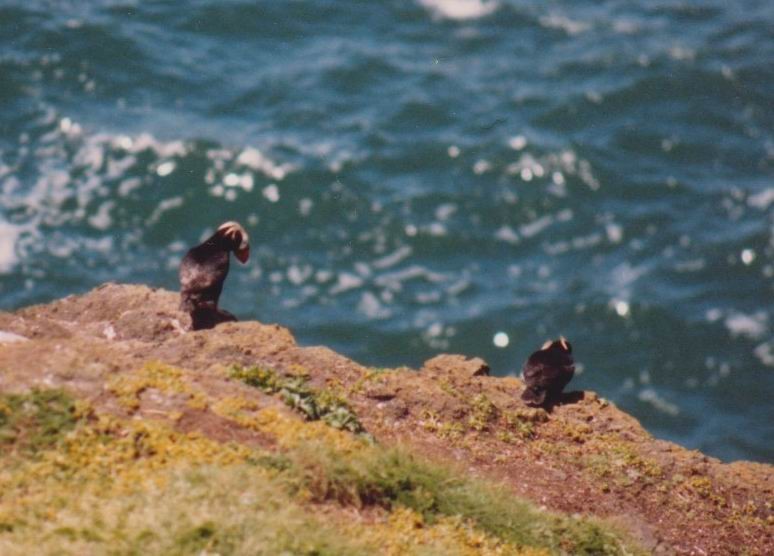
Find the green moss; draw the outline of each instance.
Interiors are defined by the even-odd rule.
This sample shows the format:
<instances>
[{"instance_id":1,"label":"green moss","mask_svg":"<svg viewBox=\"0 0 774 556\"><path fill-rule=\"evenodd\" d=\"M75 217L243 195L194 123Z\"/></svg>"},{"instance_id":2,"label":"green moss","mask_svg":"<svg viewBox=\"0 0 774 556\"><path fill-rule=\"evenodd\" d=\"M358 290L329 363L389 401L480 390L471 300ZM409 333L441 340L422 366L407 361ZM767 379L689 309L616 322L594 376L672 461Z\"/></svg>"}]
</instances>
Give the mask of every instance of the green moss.
<instances>
[{"instance_id":1,"label":"green moss","mask_svg":"<svg viewBox=\"0 0 774 556\"><path fill-rule=\"evenodd\" d=\"M424 410L422 413L422 426L427 431L435 434L441 438L454 441L461 439L464 435L466 431L465 427L462 423L454 421L448 422L442 421L439 417L437 413L431 410Z\"/></svg>"},{"instance_id":2,"label":"green moss","mask_svg":"<svg viewBox=\"0 0 774 556\"><path fill-rule=\"evenodd\" d=\"M245 368L235 365L230 368L229 373L230 377L237 379L251 386L259 388L268 394L273 394L279 391L282 385L278 374L272 369L265 368L254 366L249 368Z\"/></svg>"},{"instance_id":3,"label":"green moss","mask_svg":"<svg viewBox=\"0 0 774 556\"><path fill-rule=\"evenodd\" d=\"M309 420L320 420L335 428L355 433L362 433L366 431L347 402L342 396L329 389L318 390L309 386L307 377L302 375L290 376L282 376L274 370L255 366L248 368L233 365L229 372L231 377L242 381L249 385L260 389L268 394L278 394L285 404L301 413Z\"/></svg>"},{"instance_id":4,"label":"green moss","mask_svg":"<svg viewBox=\"0 0 774 556\"><path fill-rule=\"evenodd\" d=\"M55 445L79 420L78 408L74 399L62 390L53 389L49 390L35 390L26 394L8 394L0 395L0 451L17 451L27 453L34 453Z\"/></svg>"},{"instance_id":5,"label":"green moss","mask_svg":"<svg viewBox=\"0 0 774 556\"><path fill-rule=\"evenodd\" d=\"M503 417L505 428L498 433L498 437L503 441L510 442L516 439L520 439L524 440L534 438L536 434L539 424L548 421L547 413L542 409L522 409L514 411L508 411L504 412Z\"/></svg>"},{"instance_id":6,"label":"green moss","mask_svg":"<svg viewBox=\"0 0 774 556\"><path fill-rule=\"evenodd\" d=\"M478 394L473 399L471 405L471 411L468 420L468 424L473 430L480 431L488 430L489 425L499 416L499 411L495 405L483 394Z\"/></svg>"},{"instance_id":7,"label":"green moss","mask_svg":"<svg viewBox=\"0 0 774 556\"><path fill-rule=\"evenodd\" d=\"M584 467L600 478L611 478L618 486L628 486L638 481L646 483L651 483L663 477L663 471L656 461L639 455L633 442L624 441L612 435L600 435L589 442L589 449L594 450L582 456L580 460Z\"/></svg>"}]
</instances>

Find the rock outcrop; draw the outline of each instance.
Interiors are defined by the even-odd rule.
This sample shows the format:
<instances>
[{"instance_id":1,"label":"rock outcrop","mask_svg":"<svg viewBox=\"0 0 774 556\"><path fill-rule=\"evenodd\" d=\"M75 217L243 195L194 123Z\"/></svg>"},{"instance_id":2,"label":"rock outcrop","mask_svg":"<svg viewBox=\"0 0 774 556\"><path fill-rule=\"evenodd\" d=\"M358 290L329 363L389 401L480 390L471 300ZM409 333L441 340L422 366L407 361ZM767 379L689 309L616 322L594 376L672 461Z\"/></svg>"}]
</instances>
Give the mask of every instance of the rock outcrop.
<instances>
[{"instance_id":1,"label":"rock outcrop","mask_svg":"<svg viewBox=\"0 0 774 556\"><path fill-rule=\"evenodd\" d=\"M232 378L226 370L235 366L268 368L282 377L303 377L311 388L324 388L344 397L364 429L381 444L404 446L432 460L453 462L473 475L498 481L507 489L553 511L614 519L652 552L690 554L774 554L773 526L774 468L768 465L744 462L725 464L702 454L650 436L636 420L592 392L572 392L550 412L526 407L519 398L524 385L516 378L491 377L485 361L446 354L427 361L422 369L370 369L324 347L301 347L287 328L255 322L226 323L212 330L191 332L187 314L179 312L177 294L143 286L106 284L88 293L0 315L0 393L24 393L36 388L61 388L103 413L125 418L160 420L183 432L196 431L210 440L271 447L272 441L261 432L211 409L232 399L249 398L259 406L284 407L280 400ZM168 365L180 371L164 375L148 371L148 364ZM206 392L207 402L194 403Z\"/></svg>"}]
</instances>

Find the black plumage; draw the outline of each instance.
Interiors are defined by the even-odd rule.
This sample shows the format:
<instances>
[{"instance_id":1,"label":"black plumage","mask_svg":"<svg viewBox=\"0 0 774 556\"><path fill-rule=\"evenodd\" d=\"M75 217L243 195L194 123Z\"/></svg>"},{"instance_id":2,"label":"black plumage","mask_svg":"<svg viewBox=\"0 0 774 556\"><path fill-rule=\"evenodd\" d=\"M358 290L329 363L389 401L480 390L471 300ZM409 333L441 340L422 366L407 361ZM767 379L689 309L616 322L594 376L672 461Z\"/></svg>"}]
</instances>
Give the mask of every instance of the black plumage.
<instances>
[{"instance_id":1,"label":"black plumage","mask_svg":"<svg viewBox=\"0 0 774 556\"><path fill-rule=\"evenodd\" d=\"M180 308L191 315L193 330L211 328L222 322L238 320L232 314L218 307L218 303L229 268L230 253L233 252L240 262L245 263L249 257L249 238L242 226L235 222L226 222L220 226L212 236L199 245L190 249L181 262L179 271L181 300Z\"/></svg>"},{"instance_id":2,"label":"black plumage","mask_svg":"<svg viewBox=\"0 0 774 556\"><path fill-rule=\"evenodd\" d=\"M541 349L530 355L523 367L522 373L526 387L521 397L528 405L536 407L549 405L557 401L563 390L573 377L575 368L572 356L572 346L563 337L558 340L546 342Z\"/></svg>"}]
</instances>

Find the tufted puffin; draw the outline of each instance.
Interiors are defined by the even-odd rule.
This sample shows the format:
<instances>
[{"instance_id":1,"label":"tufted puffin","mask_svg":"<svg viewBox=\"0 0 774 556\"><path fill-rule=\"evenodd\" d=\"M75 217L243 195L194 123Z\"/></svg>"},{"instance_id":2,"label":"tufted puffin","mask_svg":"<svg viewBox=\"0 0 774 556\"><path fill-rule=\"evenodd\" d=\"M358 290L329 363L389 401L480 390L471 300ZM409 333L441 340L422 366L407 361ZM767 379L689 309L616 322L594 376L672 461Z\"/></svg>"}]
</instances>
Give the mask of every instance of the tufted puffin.
<instances>
[{"instance_id":1,"label":"tufted puffin","mask_svg":"<svg viewBox=\"0 0 774 556\"><path fill-rule=\"evenodd\" d=\"M564 388L573 377L575 368L572 356L572 345L561 336L559 340L548 341L537 351L532 353L524 365L522 371L526 388L521 397L529 405L535 407L547 405L557 401Z\"/></svg>"},{"instance_id":2,"label":"tufted puffin","mask_svg":"<svg viewBox=\"0 0 774 556\"><path fill-rule=\"evenodd\" d=\"M181 300L180 309L187 312L191 315L193 330L212 328L219 323L238 320L230 313L218 308L218 301L229 270L229 254L233 251L236 258L242 263L246 263L249 257L249 238L242 226L236 222L230 221L221 225L212 236L199 245L190 249L182 260L179 271Z\"/></svg>"}]
</instances>

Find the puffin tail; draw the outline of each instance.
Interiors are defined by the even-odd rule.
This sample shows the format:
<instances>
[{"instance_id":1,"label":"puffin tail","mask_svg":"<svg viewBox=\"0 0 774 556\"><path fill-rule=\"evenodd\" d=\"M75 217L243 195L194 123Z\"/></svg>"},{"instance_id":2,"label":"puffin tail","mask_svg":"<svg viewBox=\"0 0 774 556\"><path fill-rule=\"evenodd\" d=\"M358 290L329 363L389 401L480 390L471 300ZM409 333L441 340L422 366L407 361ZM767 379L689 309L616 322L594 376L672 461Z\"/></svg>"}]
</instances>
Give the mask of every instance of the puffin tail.
<instances>
[{"instance_id":1,"label":"puffin tail","mask_svg":"<svg viewBox=\"0 0 774 556\"><path fill-rule=\"evenodd\" d=\"M203 307L199 307L190 312L192 323L192 330L202 330L214 328L217 325L226 322L234 322L238 319L230 312L217 308Z\"/></svg>"},{"instance_id":2,"label":"puffin tail","mask_svg":"<svg viewBox=\"0 0 774 556\"><path fill-rule=\"evenodd\" d=\"M527 387L521 395L521 399L528 405L532 407L537 407L542 406L545 401L547 393L545 389L541 389L533 387Z\"/></svg>"}]
</instances>

